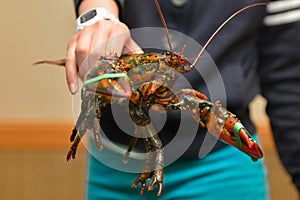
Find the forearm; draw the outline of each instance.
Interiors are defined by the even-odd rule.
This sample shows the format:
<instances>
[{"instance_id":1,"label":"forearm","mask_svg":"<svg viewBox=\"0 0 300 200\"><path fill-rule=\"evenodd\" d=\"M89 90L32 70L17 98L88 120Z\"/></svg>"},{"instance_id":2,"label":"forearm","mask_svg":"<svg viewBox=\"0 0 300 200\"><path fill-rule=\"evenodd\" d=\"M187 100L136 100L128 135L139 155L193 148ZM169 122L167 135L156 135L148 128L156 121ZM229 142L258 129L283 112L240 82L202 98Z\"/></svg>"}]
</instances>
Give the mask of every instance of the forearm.
<instances>
[{"instance_id":1,"label":"forearm","mask_svg":"<svg viewBox=\"0 0 300 200\"><path fill-rule=\"evenodd\" d=\"M112 13L118 18L119 13L117 4L116 3L114 0L82 0L80 4L78 10L78 15L79 15L93 8L99 7L103 7L110 11Z\"/></svg>"}]
</instances>

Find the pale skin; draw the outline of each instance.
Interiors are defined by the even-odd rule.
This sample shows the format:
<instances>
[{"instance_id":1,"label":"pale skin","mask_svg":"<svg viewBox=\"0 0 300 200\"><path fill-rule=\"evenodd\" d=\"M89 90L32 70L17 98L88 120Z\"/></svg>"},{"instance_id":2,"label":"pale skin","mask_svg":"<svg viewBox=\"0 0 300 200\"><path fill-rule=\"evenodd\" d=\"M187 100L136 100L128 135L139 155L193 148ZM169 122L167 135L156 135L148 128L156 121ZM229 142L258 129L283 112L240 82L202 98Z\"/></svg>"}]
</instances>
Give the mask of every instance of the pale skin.
<instances>
[{"instance_id":1,"label":"pale skin","mask_svg":"<svg viewBox=\"0 0 300 200\"><path fill-rule=\"evenodd\" d=\"M131 39L129 30L127 26L123 23L118 21L106 20L100 20L94 24L87 27L75 34L70 40L67 48L66 61L66 78L69 90L74 95L78 90L78 79L83 77L82 73L79 73L79 68L83 66L83 64L87 57L91 58L95 60L99 59L101 56L112 55L116 54L119 55L130 52L133 53L142 53L142 51L138 45ZM117 4L112 0L85 0L80 4L79 11L79 15L86 12L91 9L98 7L104 7L112 13L118 18L118 13L119 15ZM90 66L94 63L89 63Z\"/></svg>"}]
</instances>

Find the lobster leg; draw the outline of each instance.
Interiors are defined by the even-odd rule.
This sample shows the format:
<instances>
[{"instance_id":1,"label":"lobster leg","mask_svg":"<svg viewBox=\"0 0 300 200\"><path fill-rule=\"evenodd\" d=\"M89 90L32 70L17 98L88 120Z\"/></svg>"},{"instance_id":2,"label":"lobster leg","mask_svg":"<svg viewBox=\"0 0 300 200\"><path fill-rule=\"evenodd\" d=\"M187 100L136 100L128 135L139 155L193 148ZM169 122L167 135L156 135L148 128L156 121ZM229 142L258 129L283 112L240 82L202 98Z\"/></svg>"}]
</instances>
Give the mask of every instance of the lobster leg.
<instances>
[{"instance_id":1,"label":"lobster leg","mask_svg":"<svg viewBox=\"0 0 300 200\"><path fill-rule=\"evenodd\" d=\"M72 159L75 159L76 154L78 146L81 140L81 138L78 134L75 138L75 139L72 144L69 151L68 151L66 159L68 162L72 156Z\"/></svg>"},{"instance_id":2,"label":"lobster leg","mask_svg":"<svg viewBox=\"0 0 300 200\"><path fill-rule=\"evenodd\" d=\"M163 193L163 189L164 171L164 157L162 143L160 139L159 140L158 135L154 135L156 136L150 138L150 140L152 147L154 147L151 152L155 152L156 156L156 158L152 180L148 188L149 191L154 189L155 185L159 186L158 187L157 197L158 196L159 196Z\"/></svg>"},{"instance_id":3,"label":"lobster leg","mask_svg":"<svg viewBox=\"0 0 300 200\"><path fill-rule=\"evenodd\" d=\"M68 162L71 159L69 158L75 159L76 154L78 146L81 140L81 136L82 138L86 131L86 125L84 120L82 123L78 123L78 125L76 124L75 128L74 128L70 137L70 142L71 140L72 144L69 151L68 151L66 159L67 159ZM77 120L80 122L82 121Z\"/></svg>"},{"instance_id":4,"label":"lobster leg","mask_svg":"<svg viewBox=\"0 0 300 200\"><path fill-rule=\"evenodd\" d=\"M128 163L128 160L131 152L134 148L139 138L135 137L133 137L127 150L124 156L123 163L126 164Z\"/></svg>"},{"instance_id":5,"label":"lobster leg","mask_svg":"<svg viewBox=\"0 0 300 200\"><path fill-rule=\"evenodd\" d=\"M140 193L141 195L145 192L147 184L146 185L147 180L153 177L152 165L153 161L153 154L150 153L151 151L149 142L147 138L146 138L144 139L143 140L145 145L146 153L144 162L142 171L133 183L132 186L132 188L136 188L139 183L141 183L141 189Z\"/></svg>"},{"instance_id":6,"label":"lobster leg","mask_svg":"<svg viewBox=\"0 0 300 200\"><path fill-rule=\"evenodd\" d=\"M155 135L155 136L143 139L145 145L146 153L143 167L142 171L132 185L133 188L136 188L139 183L141 183L141 189L140 194L144 194L146 187L146 182L147 180L152 178L152 180L148 187L149 191L154 189L154 188L156 184L158 187L157 197L161 195L163 191L164 170L163 168L164 164L163 151L161 140L159 139L157 135Z\"/></svg>"},{"instance_id":7,"label":"lobster leg","mask_svg":"<svg viewBox=\"0 0 300 200\"><path fill-rule=\"evenodd\" d=\"M100 134L101 128L100 128L101 110L100 99L97 95L95 98L94 104L91 105L91 112L89 112L89 114L87 118L89 129L90 127L93 131L94 135L94 140L98 149L101 151L103 147L101 140L101 136Z\"/></svg>"},{"instance_id":8,"label":"lobster leg","mask_svg":"<svg viewBox=\"0 0 300 200\"><path fill-rule=\"evenodd\" d=\"M262 158L263 154L259 146L251 137L251 136L244 126L241 123L236 116L221 106L220 102L213 103L208 101L205 95L197 91L190 89L181 89L177 94L165 99L160 99L155 102L160 104L167 110L181 109L182 110L190 110L192 114L194 119L199 123L201 127L208 129L211 134L215 136L219 139L237 148L247 154L255 161L260 158Z\"/></svg>"},{"instance_id":9,"label":"lobster leg","mask_svg":"<svg viewBox=\"0 0 300 200\"><path fill-rule=\"evenodd\" d=\"M91 96L94 94L86 90L85 86L83 87L81 95L82 102L81 107L81 112L74 128L70 137L70 141L73 142L67 155L67 162L70 158L74 159L77 151L78 146L81 140L81 139L86 132L86 129L89 128L93 130L94 136L95 141L98 148L100 151L102 148L102 143L100 137L100 122L99 124L101 114L99 108L99 102L97 97L95 97ZM96 101L92 101L95 99L93 98L96 98Z\"/></svg>"},{"instance_id":10,"label":"lobster leg","mask_svg":"<svg viewBox=\"0 0 300 200\"><path fill-rule=\"evenodd\" d=\"M130 114L132 119L136 124L136 128L137 128L136 132L142 137L145 145L146 153L145 159L142 171L132 185L133 188L136 188L139 183L141 183L141 190L140 194L144 194L146 187L146 180L153 178L149 186L148 185L148 190L153 190L156 184L158 187L157 197L161 195L163 191L163 185L164 173L163 168L164 164L163 149L163 145L154 128L150 122L151 122L147 115L144 113L142 109L132 102L130 102ZM128 148L134 148L133 147ZM153 165L154 162L154 167Z\"/></svg>"},{"instance_id":11,"label":"lobster leg","mask_svg":"<svg viewBox=\"0 0 300 200\"><path fill-rule=\"evenodd\" d=\"M81 97L83 102L81 105L81 112L74 128L70 137L70 142L72 142L72 144L69 151L68 151L66 159L67 159L68 162L70 158L75 159L76 154L78 146L80 142L82 136L85 134L86 130L86 122L85 124L86 119L86 115L88 103L87 104L88 98L84 98L84 96L87 96L83 88L82 91Z\"/></svg>"}]
</instances>

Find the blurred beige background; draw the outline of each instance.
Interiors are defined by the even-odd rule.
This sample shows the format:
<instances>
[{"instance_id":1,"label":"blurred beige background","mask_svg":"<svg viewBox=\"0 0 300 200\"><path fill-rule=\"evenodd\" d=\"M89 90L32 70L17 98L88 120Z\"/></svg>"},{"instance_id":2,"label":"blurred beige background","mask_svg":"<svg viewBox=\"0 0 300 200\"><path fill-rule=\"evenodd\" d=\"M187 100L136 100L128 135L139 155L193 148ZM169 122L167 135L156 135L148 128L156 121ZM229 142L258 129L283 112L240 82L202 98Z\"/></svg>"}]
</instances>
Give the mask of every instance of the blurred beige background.
<instances>
[{"instance_id":1,"label":"blurred beige background","mask_svg":"<svg viewBox=\"0 0 300 200\"><path fill-rule=\"evenodd\" d=\"M86 154L84 148L81 148L76 160L66 164L65 155L69 147L68 138L73 123L72 102L72 97L67 90L64 69L48 65L38 66L33 66L32 63L41 59L55 59L64 57L67 44L71 36L75 33L73 1L60 1L56 0L48 1L29 1L19 1L17 6L15 1L6 1L1 4L0 21L1 28L0 37L0 52L1 58L0 89L1 93L0 108L0 162L0 199L21 200L49 199L76 200L84 199L85 166ZM259 96L252 106L253 117L258 126L266 153L266 163L269 170L271 200L279 200L283 199L296 200L295 188L290 184L290 180L279 161L273 144L270 130L268 126L268 120L264 114L265 101Z\"/></svg>"},{"instance_id":2,"label":"blurred beige background","mask_svg":"<svg viewBox=\"0 0 300 200\"><path fill-rule=\"evenodd\" d=\"M1 79L0 92L1 90L0 119L4 121L18 120L24 122L35 120L42 121L54 120L61 121L68 121L72 120L71 97L68 92L66 87L64 69L47 65L39 66L33 66L32 63L41 59L49 59L64 58L68 41L75 32L73 2L71 0L65 1L51 0L53 1L38 1L31 0L27 1L19 1L17 7L14 2L6 1L2 3L0 15L1 17L1 35L0 39L1 71L0 75Z\"/></svg>"}]
</instances>

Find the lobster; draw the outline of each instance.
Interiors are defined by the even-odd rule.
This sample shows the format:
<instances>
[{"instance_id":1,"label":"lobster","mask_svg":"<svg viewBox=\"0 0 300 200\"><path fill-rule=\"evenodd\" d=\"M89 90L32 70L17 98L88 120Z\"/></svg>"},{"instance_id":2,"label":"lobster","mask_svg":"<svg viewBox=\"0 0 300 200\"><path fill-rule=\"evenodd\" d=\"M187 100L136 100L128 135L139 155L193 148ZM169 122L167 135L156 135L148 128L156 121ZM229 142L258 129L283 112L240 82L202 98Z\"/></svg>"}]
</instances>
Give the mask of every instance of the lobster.
<instances>
[{"instance_id":1,"label":"lobster","mask_svg":"<svg viewBox=\"0 0 300 200\"><path fill-rule=\"evenodd\" d=\"M70 137L72 144L67 155L67 160L75 157L77 149L82 137L89 128L93 130L95 143L99 150L103 148L100 131L101 110L109 105L114 101L119 104L128 103L128 111L132 120L135 125L135 131L136 137L133 137L124 158L124 163L127 163L131 152L139 139L143 140L146 152L148 152L145 157L142 171L132 185L133 189L139 184L141 184L140 194L144 193L147 187L147 180L152 179L147 189L152 191L156 185L158 188L157 196L159 196L163 193L164 169L164 155L163 143L153 127L149 126L151 122L149 116L145 113L144 109L149 109L154 105L159 105L166 110L189 110L197 123L219 139L237 148L248 155L255 161L263 157L263 153L257 142L253 139L247 130L235 115L223 107L218 101L214 103L210 102L206 96L198 91L191 89L182 89L174 94L170 88L172 88L176 79L182 74L193 70L196 62L202 55L207 46L217 33L234 17L245 10L253 7L266 5L266 3L261 3L250 5L239 10L229 17L212 35L200 51L193 64L180 53L173 52L168 35L168 30L160 7L157 0L154 0L163 23L169 43L170 51L166 51L161 53L126 54L119 56L102 56L94 67L89 70L86 75L84 85L81 91L81 97L82 101L80 114ZM35 64L47 63L65 66L65 60L52 61L44 60ZM139 127L146 127L147 131L140 131Z\"/></svg>"}]
</instances>

